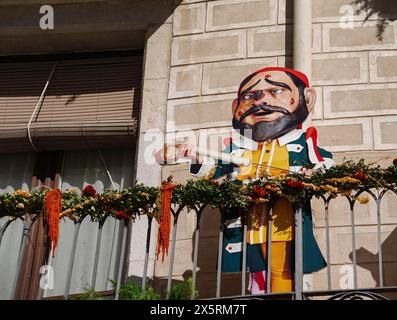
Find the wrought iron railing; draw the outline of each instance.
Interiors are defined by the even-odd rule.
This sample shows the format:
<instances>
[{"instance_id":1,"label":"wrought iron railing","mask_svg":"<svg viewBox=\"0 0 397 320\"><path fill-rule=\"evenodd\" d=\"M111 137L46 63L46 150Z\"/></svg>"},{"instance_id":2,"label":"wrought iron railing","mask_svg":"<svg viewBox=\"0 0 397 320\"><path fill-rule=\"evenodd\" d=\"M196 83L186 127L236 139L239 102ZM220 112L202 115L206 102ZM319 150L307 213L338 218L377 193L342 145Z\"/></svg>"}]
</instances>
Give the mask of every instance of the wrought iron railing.
<instances>
[{"instance_id":1,"label":"wrought iron railing","mask_svg":"<svg viewBox=\"0 0 397 320\"><path fill-rule=\"evenodd\" d=\"M229 298L234 299L263 299L277 297L300 300L315 297L327 296L334 300L343 299L384 299L385 297L379 294L390 292L397 292L397 286L385 285L384 276L384 264L381 233L382 222L381 215L381 202L387 192L392 192L396 194L393 190L382 189L378 190L361 189L346 197L349 203L350 211L353 278L353 289L332 289L331 256L331 249L336 250L331 247L330 236L329 209L334 198L321 196L324 204L325 248L325 258L327 262L327 283L326 290L304 291L303 282L302 209L295 210L295 246L294 291L284 293L270 293L271 273L267 272L266 293L261 295L249 295L246 291L246 276L248 271L246 267L247 255L247 243L243 240L242 253L241 295L221 296L222 276L223 229L224 223L220 221L218 248L212 248L218 251L218 256L216 276L216 289L212 298L217 299ZM379 286L372 288L360 288L358 284L357 273L355 205L357 201L357 197L365 192L371 196L376 204L376 220L378 260ZM11 298L15 296L15 290L24 252L31 228L37 220L37 216L26 214L18 218L23 220L23 232L18 257L18 261L14 279L7 279L14 282ZM194 237L192 277L192 300L197 284L197 269L200 234L205 205L194 211L196 218ZM186 212L179 208L172 208L173 220L167 282L167 294L171 289L176 249L178 221L180 216ZM119 299L119 288L123 281L123 267L125 263L127 248L127 238L129 223L134 223L123 219L120 223L121 231L121 253L118 259L116 286L114 298ZM84 218L74 222L74 231L68 265L63 298L68 299L70 292L70 287L76 251L81 225ZM146 239L141 243L146 246L141 286L143 290L147 285L150 246L153 246L152 229L154 222L152 217L148 217ZM91 282L91 287L95 289L98 273L98 263L101 250L102 229L107 217L98 222L98 228ZM267 270L270 270L271 260L271 247L272 210L270 209L268 224L268 237ZM7 231L15 219L9 219L0 226L0 247ZM242 219L243 227L243 239L247 238L247 219ZM39 299L43 297L43 289L39 288L37 295ZM242 214L247 215L249 210L244 210Z\"/></svg>"}]
</instances>

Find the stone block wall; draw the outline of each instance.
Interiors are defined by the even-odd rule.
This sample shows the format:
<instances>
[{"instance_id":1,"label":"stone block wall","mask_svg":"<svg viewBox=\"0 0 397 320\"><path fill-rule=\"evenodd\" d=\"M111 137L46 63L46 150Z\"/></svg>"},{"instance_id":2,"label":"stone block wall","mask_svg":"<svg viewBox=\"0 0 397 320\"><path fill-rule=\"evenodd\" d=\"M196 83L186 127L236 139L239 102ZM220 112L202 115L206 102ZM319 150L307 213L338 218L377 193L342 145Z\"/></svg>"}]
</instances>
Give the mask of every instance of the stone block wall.
<instances>
[{"instance_id":1,"label":"stone block wall","mask_svg":"<svg viewBox=\"0 0 397 320\"><path fill-rule=\"evenodd\" d=\"M216 148L222 150L222 140L231 130L231 105L240 81L251 72L267 66L283 66L292 67L292 10L293 4L291 0L223 0L211 1L183 0L175 12L173 18L173 37L171 49L171 65L168 94L166 131L169 138L182 141L185 137L203 146L212 137L218 141ZM397 14L397 8L385 0L381 6L376 8L378 15L370 16L367 22L365 13L354 13L358 6L351 6L351 0L317 0L312 2L312 85L316 88L318 96L312 119L312 124L318 128L321 145L333 152L339 163L344 157L355 158L363 157L376 161L391 155L397 147L397 102L397 26L394 18ZM351 249L345 246L351 233L348 206L339 204L344 199L332 202L331 257L334 290L352 284L344 282L351 263ZM376 211L372 202L369 206L359 209L356 219L356 232L357 250L362 245L368 252L359 257L359 286L373 286L377 281L376 270ZM219 224L217 218L211 223L205 224L199 254L198 288L202 297L215 296L217 238ZM196 218L190 212L178 226L178 238L174 276L180 280L187 277L192 268L192 238ZM391 208L396 205L396 199L392 197L385 201L385 210L382 214L382 238L386 244L397 237L397 218ZM324 239L323 206L319 203L314 204L315 233L325 255ZM187 163L163 167L163 179L172 173L179 182L190 178ZM223 275L221 285L231 291L223 294L239 294L241 278L231 275ZM325 269L308 279L311 289L326 288ZM165 281L167 274L166 264L157 262L155 276ZM387 261L387 272L397 261L395 255L391 254ZM347 29L343 22L347 11L354 14ZM389 17L380 37L379 25L385 16ZM390 284L397 284L397 280L389 272L386 277ZM209 129L213 130L209 136L202 133ZM379 164L389 164L392 160L386 159ZM208 211L209 219L213 219L214 212ZM372 256L365 256L369 251Z\"/></svg>"}]
</instances>

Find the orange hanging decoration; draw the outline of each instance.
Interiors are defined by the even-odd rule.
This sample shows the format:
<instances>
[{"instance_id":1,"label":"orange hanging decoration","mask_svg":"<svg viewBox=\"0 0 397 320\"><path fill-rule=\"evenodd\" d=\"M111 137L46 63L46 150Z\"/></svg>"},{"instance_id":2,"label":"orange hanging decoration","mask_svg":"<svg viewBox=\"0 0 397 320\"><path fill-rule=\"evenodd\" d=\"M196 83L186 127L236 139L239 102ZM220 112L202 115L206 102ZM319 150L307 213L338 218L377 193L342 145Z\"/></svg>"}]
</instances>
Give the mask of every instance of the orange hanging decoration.
<instances>
[{"instance_id":1,"label":"orange hanging decoration","mask_svg":"<svg viewBox=\"0 0 397 320\"><path fill-rule=\"evenodd\" d=\"M59 235L59 227L60 215L62 211L62 206L61 191L58 189L52 189L46 193L44 200L45 215L48 226L48 235L52 245L52 256L54 257L55 248L57 247Z\"/></svg>"},{"instance_id":2,"label":"orange hanging decoration","mask_svg":"<svg viewBox=\"0 0 397 320\"><path fill-rule=\"evenodd\" d=\"M161 209L160 224L157 241L157 260L162 251L162 261L163 263L165 254L169 255L168 254L169 244L169 238L171 226L171 203L172 193L173 189L177 186L171 182L171 178L169 178L168 181L163 181L160 189L161 193Z\"/></svg>"}]
</instances>

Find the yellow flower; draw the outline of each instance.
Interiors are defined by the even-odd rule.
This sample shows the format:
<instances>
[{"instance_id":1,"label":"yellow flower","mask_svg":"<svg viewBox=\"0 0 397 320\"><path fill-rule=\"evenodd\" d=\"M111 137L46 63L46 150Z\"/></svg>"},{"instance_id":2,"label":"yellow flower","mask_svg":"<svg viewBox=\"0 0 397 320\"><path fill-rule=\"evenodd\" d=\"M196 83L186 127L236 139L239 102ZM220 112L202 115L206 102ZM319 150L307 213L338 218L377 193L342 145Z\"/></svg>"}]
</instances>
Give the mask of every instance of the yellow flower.
<instances>
[{"instance_id":1,"label":"yellow flower","mask_svg":"<svg viewBox=\"0 0 397 320\"><path fill-rule=\"evenodd\" d=\"M16 206L17 209L24 209L25 208L23 203L18 203Z\"/></svg>"},{"instance_id":2,"label":"yellow flower","mask_svg":"<svg viewBox=\"0 0 397 320\"><path fill-rule=\"evenodd\" d=\"M31 196L31 194L25 191L21 190L17 190L12 194L15 195L19 195L25 198L30 198Z\"/></svg>"},{"instance_id":3,"label":"yellow flower","mask_svg":"<svg viewBox=\"0 0 397 320\"><path fill-rule=\"evenodd\" d=\"M328 185L323 185L319 187L321 188L321 189L329 193L337 193L338 191L339 190L335 187Z\"/></svg>"},{"instance_id":4,"label":"yellow flower","mask_svg":"<svg viewBox=\"0 0 397 320\"><path fill-rule=\"evenodd\" d=\"M369 198L368 196L364 196L360 195L361 196L358 196L356 200L361 204L367 204L369 202Z\"/></svg>"}]
</instances>

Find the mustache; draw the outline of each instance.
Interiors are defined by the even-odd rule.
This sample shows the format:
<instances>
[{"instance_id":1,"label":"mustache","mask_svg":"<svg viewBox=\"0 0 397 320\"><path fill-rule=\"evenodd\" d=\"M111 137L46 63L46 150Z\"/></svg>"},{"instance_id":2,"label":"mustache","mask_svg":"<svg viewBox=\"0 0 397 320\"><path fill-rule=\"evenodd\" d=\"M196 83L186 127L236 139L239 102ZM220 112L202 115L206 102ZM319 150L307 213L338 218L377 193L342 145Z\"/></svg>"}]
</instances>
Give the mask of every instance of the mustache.
<instances>
[{"instance_id":1,"label":"mustache","mask_svg":"<svg viewBox=\"0 0 397 320\"><path fill-rule=\"evenodd\" d=\"M247 117L252 114L260 111L271 112L279 112L285 115L289 115L292 113L290 112L284 108L277 106L270 105L264 104L262 104L260 105L253 106L248 110L241 116L239 121L240 123Z\"/></svg>"}]
</instances>

